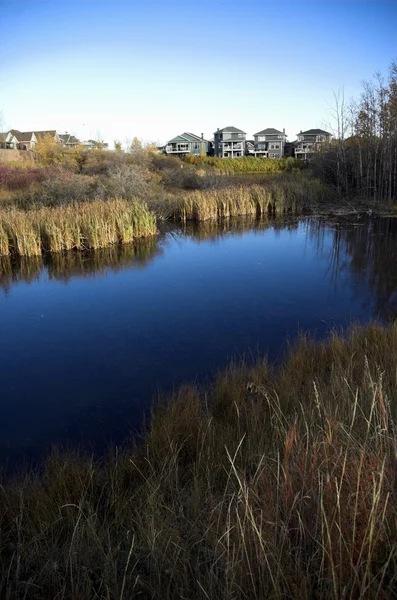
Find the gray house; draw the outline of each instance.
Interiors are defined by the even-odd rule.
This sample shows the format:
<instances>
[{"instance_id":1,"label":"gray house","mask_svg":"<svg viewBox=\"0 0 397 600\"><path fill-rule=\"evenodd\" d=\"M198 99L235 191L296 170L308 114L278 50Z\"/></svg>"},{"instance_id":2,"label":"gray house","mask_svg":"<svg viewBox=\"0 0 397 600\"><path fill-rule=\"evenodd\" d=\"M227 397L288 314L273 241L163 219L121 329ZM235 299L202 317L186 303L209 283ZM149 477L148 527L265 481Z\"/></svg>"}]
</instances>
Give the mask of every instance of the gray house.
<instances>
[{"instance_id":1,"label":"gray house","mask_svg":"<svg viewBox=\"0 0 397 600\"><path fill-rule=\"evenodd\" d=\"M268 128L254 134L254 155L265 158L282 158L284 155L285 146L287 138L284 128L282 132L273 128Z\"/></svg>"},{"instance_id":2,"label":"gray house","mask_svg":"<svg viewBox=\"0 0 397 600\"><path fill-rule=\"evenodd\" d=\"M211 144L209 141L204 139L203 134L200 137L194 134L186 132L168 141L165 147L165 153L182 156L188 154L201 156L202 155L206 156L210 154Z\"/></svg>"},{"instance_id":3,"label":"gray house","mask_svg":"<svg viewBox=\"0 0 397 600\"><path fill-rule=\"evenodd\" d=\"M301 131L297 136L297 143L295 149L295 157L302 160L307 160L311 158L313 154L321 150L322 147L330 142L331 138L331 134L328 132L321 129L311 129L304 132Z\"/></svg>"},{"instance_id":4,"label":"gray house","mask_svg":"<svg viewBox=\"0 0 397 600\"><path fill-rule=\"evenodd\" d=\"M65 148L73 148L71 149L77 148L80 143L80 142L75 136L68 133L64 133L66 134L59 134L59 137L62 144Z\"/></svg>"},{"instance_id":5,"label":"gray house","mask_svg":"<svg viewBox=\"0 0 397 600\"><path fill-rule=\"evenodd\" d=\"M214 135L214 152L215 156L225 158L235 158L243 156L246 154L246 132L232 126L221 129L218 128Z\"/></svg>"}]
</instances>

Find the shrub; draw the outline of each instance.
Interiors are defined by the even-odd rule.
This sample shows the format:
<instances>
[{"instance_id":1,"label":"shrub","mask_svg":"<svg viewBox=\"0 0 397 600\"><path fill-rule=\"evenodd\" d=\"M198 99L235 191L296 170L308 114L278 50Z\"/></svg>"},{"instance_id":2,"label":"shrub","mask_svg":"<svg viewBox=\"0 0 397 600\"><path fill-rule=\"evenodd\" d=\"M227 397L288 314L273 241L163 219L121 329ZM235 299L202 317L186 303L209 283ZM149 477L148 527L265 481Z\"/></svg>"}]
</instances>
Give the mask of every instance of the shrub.
<instances>
[{"instance_id":1,"label":"shrub","mask_svg":"<svg viewBox=\"0 0 397 600\"><path fill-rule=\"evenodd\" d=\"M23 168L19 167L1 166L0 164L0 186L9 190L18 190L26 188L38 183L41 183L46 180L51 176L51 171L48 169L28 166Z\"/></svg>"}]
</instances>

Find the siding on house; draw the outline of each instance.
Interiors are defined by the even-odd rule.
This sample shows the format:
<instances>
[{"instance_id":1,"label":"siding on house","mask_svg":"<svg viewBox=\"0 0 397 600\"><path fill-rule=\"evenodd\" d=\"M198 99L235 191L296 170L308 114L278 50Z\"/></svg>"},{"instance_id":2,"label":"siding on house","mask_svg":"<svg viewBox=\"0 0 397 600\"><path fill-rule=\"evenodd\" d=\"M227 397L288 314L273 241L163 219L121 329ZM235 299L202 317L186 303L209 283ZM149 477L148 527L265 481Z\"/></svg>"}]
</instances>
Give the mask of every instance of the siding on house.
<instances>
[{"instance_id":1,"label":"siding on house","mask_svg":"<svg viewBox=\"0 0 397 600\"><path fill-rule=\"evenodd\" d=\"M282 158L284 154L285 145L287 137L284 130L282 131L272 128L268 128L254 134L254 156L261 156L265 158Z\"/></svg>"},{"instance_id":2,"label":"siding on house","mask_svg":"<svg viewBox=\"0 0 397 600\"><path fill-rule=\"evenodd\" d=\"M247 153L246 148L246 132L232 126L229 126L222 129L218 129L214 134L214 154L219 157L226 158L238 158L245 155Z\"/></svg>"},{"instance_id":3,"label":"siding on house","mask_svg":"<svg viewBox=\"0 0 397 600\"><path fill-rule=\"evenodd\" d=\"M295 157L302 160L308 160L317 152L318 152L331 141L331 134L325 130L319 129L311 129L297 134L297 140L295 150Z\"/></svg>"},{"instance_id":4,"label":"siding on house","mask_svg":"<svg viewBox=\"0 0 397 600\"><path fill-rule=\"evenodd\" d=\"M165 147L165 154L183 155L181 156L188 154L200 156L203 152L206 156L210 154L211 148L211 144L208 140L204 139L203 134L200 136L190 133L185 132L168 141Z\"/></svg>"}]
</instances>

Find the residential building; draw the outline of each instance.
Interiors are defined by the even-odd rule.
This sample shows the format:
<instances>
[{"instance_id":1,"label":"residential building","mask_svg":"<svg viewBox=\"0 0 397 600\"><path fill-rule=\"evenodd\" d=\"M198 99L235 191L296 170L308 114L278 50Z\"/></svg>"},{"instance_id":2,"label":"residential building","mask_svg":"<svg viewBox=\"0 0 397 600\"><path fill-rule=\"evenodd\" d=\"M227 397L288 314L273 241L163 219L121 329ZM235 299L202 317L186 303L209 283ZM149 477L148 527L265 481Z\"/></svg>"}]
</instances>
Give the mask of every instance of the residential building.
<instances>
[{"instance_id":1,"label":"residential building","mask_svg":"<svg viewBox=\"0 0 397 600\"><path fill-rule=\"evenodd\" d=\"M285 133L285 129L282 131L272 128L268 128L254 134L254 155L265 158L282 158L284 154L287 137Z\"/></svg>"},{"instance_id":2,"label":"residential building","mask_svg":"<svg viewBox=\"0 0 397 600\"><path fill-rule=\"evenodd\" d=\"M18 143L18 149L25 150L34 150L35 146L38 141L36 136L33 131L27 132L21 132L18 130L13 129L9 132L17 139Z\"/></svg>"},{"instance_id":3,"label":"residential building","mask_svg":"<svg viewBox=\"0 0 397 600\"><path fill-rule=\"evenodd\" d=\"M0 149L18 149L18 141L16 137L10 132L0 132Z\"/></svg>"},{"instance_id":4,"label":"residential building","mask_svg":"<svg viewBox=\"0 0 397 600\"><path fill-rule=\"evenodd\" d=\"M62 143L61 139L59 135L56 130L46 130L42 131L34 131L34 135L35 134L38 141L39 142L44 140L45 139L51 139L57 143Z\"/></svg>"},{"instance_id":5,"label":"residential building","mask_svg":"<svg viewBox=\"0 0 397 600\"><path fill-rule=\"evenodd\" d=\"M75 136L68 133L64 133L66 134L59 134L59 137L63 146L66 148L77 148L80 143L80 142Z\"/></svg>"},{"instance_id":6,"label":"residential building","mask_svg":"<svg viewBox=\"0 0 397 600\"><path fill-rule=\"evenodd\" d=\"M109 148L109 144L102 141L98 141L91 139L89 139L89 140L81 142L81 146L86 150L99 150L97 149L108 150Z\"/></svg>"},{"instance_id":7,"label":"residential building","mask_svg":"<svg viewBox=\"0 0 397 600\"><path fill-rule=\"evenodd\" d=\"M297 134L297 143L295 149L295 157L302 160L309 160L313 155L315 153L319 151L331 141L331 134L321 129L311 129Z\"/></svg>"},{"instance_id":8,"label":"residential building","mask_svg":"<svg viewBox=\"0 0 397 600\"><path fill-rule=\"evenodd\" d=\"M214 135L214 152L215 156L225 158L237 158L246 155L246 133L238 128L231 126L220 129L218 128Z\"/></svg>"},{"instance_id":9,"label":"residential building","mask_svg":"<svg viewBox=\"0 0 397 600\"><path fill-rule=\"evenodd\" d=\"M246 140L246 154L249 155L253 155L255 149L254 140Z\"/></svg>"},{"instance_id":10,"label":"residential building","mask_svg":"<svg viewBox=\"0 0 397 600\"><path fill-rule=\"evenodd\" d=\"M182 156L189 154L199 156L204 154L206 156L210 154L211 146L210 142L204 139L203 133L200 137L191 133L185 132L168 141L165 147L165 153Z\"/></svg>"}]
</instances>

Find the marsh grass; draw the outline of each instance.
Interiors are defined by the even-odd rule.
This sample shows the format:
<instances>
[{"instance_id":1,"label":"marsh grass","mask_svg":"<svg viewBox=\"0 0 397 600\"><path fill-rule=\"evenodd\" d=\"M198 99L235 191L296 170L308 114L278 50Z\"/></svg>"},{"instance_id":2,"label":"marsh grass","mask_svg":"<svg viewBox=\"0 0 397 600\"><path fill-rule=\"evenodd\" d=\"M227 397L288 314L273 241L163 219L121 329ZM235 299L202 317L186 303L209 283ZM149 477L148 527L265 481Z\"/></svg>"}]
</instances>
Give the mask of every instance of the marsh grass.
<instances>
[{"instance_id":1,"label":"marsh grass","mask_svg":"<svg viewBox=\"0 0 397 600\"><path fill-rule=\"evenodd\" d=\"M252 173L263 173L270 174L281 173L287 171L300 171L304 168L303 162L293 158L271 159L264 159L259 157L247 156L236 159L213 157L186 156L185 162L196 166L200 168L209 168L215 172L226 175Z\"/></svg>"},{"instance_id":2,"label":"marsh grass","mask_svg":"<svg viewBox=\"0 0 397 600\"><path fill-rule=\"evenodd\" d=\"M73 249L81 250L104 247L120 243L128 243L136 239L156 234L156 218L140 200L128 200L114 199L105 202L97 201L82 203L75 203L56 208L44 207L26 211L15 209L0 211L0 255L38 256L43 252L57 252Z\"/></svg>"},{"instance_id":3,"label":"marsh grass","mask_svg":"<svg viewBox=\"0 0 397 600\"><path fill-rule=\"evenodd\" d=\"M295 214L313 211L319 203L331 200L333 195L332 190L318 180L312 180L302 177L292 179L288 178L277 181L270 181L261 185L238 185L219 189L203 190L197 190L179 195L171 200L172 205L169 210L173 217L182 220L202 220L249 215L258 217L270 213L290 212Z\"/></svg>"},{"instance_id":4,"label":"marsh grass","mask_svg":"<svg viewBox=\"0 0 397 600\"><path fill-rule=\"evenodd\" d=\"M224 600L283 598L384 599L397 596L396 393L397 325L383 328L374 324L364 329L352 328L344 338L334 332L323 345L303 336L291 346L276 372L264 358L253 363L233 362L203 390L189 384L178 389L170 401L159 400L153 408L151 422L141 444L114 450L101 463L75 452L50 454L40 473L20 474L0 487L0 596L6 598L122 599L133 598Z\"/></svg>"}]
</instances>

